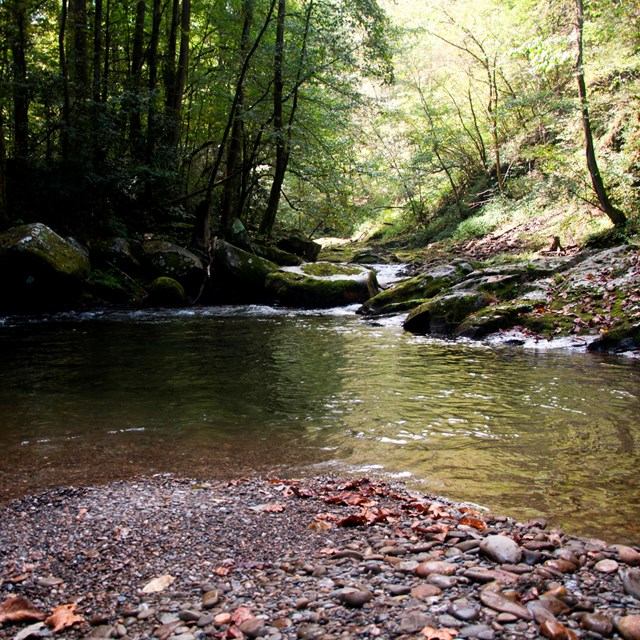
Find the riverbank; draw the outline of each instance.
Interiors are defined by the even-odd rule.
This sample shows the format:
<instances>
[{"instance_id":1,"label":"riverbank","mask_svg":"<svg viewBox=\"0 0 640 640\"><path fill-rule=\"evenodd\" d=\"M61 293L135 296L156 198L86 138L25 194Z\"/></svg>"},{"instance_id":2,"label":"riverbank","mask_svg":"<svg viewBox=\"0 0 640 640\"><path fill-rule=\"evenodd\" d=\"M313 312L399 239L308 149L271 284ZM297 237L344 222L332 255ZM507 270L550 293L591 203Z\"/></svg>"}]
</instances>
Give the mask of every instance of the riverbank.
<instances>
[{"instance_id":1,"label":"riverbank","mask_svg":"<svg viewBox=\"0 0 640 640\"><path fill-rule=\"evenodd\" d=\"M302 640L342 638L561 638L640 637L640 554L637 549L598 540L578 538L547 528L542 520L521 523L439 497L411 492L401 485L323 477L300 481L249 479L231 482L202 483L161 476L86 488L62 488L15 500L2 509L0 556L0 638L48 637L57 624L56 638L152 638L184 640L199 638L298 638ZM6 614L14 609L22 619L12 623Z\"/></svg>"}]
</instances>

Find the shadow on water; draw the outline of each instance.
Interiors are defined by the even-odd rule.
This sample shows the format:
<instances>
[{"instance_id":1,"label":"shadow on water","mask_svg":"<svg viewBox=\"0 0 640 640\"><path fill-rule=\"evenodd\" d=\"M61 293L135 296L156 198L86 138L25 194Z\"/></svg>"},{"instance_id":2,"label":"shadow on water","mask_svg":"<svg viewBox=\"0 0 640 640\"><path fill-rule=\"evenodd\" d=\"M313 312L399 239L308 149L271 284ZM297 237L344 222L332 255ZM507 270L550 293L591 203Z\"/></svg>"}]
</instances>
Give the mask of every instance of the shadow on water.
<instances>
[{"instance_id":1,"label":"shadow on water","mask_svg":"<svg viewBox=\"0 0 640 640\"><path fill-rule=\"evenodd\" d=\"M637 361L564 352L541 352L446 343L408 335L396 326L370 326L351 315L290 314L263 309L249 313L231 309L196 315L134 315L60 319L0 326L0 494L5 498L60 484L95 483L146 473L167 472L202 478L231 478L248 474L301 475L329 472L362 472L400 478L423 490L473 502L522 518L543 515L572 532L640 543L639 424L640 367Z\"/></svg>"}]
</instances>

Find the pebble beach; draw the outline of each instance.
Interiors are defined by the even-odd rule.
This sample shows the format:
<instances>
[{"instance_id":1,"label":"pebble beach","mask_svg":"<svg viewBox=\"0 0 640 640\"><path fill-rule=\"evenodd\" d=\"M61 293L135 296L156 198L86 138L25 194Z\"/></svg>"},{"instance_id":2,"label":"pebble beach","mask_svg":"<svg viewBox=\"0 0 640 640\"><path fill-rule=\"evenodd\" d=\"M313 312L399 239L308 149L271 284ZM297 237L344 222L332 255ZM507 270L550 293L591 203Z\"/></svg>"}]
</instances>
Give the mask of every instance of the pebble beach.
<instances>
[{"instance_id":1,"label":"pebble beach","mask_svg":"<svg viewBox=\"0 0 640 640\"><path fill-rule=\"evenodd\" d=\"M246 638L321 640L360 638L429 639L476 638L487 640L502 638L609 638L640 639L640 551L636 547L569 535L540 520L521 522L440 497L415 492L404 486L359 478L320 477L301 480L250 478L228 482L201 482L164 475L89 487L64 487L12 500L0 507L0 638L101 638L179 640Z\"/></svg>"}]
</instances>

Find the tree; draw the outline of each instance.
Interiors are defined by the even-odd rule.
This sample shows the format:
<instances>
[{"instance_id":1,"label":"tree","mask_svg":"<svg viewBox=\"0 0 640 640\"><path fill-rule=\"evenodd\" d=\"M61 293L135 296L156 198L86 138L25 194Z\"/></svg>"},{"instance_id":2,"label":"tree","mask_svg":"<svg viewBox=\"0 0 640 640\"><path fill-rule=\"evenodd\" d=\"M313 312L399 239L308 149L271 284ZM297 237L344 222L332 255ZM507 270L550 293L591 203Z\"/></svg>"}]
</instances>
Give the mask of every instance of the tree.
<instances>
[{"instance_id":1,"label":"tree","mask_svg":"<svg viewBox=\"0 0 640 640\"><path fill-rule=\"evenodd\" d=\"M585 149L587 164L593 188L597 197L600 208L602 209L616 226L624 226L627 221L625 214L613 205L610 199L599 169L594 146L588 102L588 98L584 72L583 49L584 9L583 0L575 0L576 16L576 45L577 49L576 74L580 104L582 122L585 139Z\"/></svg>"}]
</instances>

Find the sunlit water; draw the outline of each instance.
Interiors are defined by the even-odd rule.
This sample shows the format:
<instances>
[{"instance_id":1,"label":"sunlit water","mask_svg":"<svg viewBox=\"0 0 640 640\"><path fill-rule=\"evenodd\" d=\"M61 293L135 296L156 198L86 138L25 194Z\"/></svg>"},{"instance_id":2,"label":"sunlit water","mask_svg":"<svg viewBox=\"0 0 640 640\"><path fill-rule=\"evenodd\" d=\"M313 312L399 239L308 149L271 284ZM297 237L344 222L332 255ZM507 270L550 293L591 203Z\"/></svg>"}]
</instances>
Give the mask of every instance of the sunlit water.
<instances>
[{"instance_id":1,"label":"sunlit water","mask_svg":"<svg viewBox=\"0 0 640 640\"><path fill-rule=\"evenodd\" d=\"M422 490L473 502L519 518L542 516L576 534L595 535L614 541L640 543L640 361L622 358L595 356L566 351L543 351L442 342L405 333L397 323L372 324L349 311L294 313L256 307L205 309L197 311L59 316L43 321L0 321L0 496L14 496L56 485L100 482L144 473L169 472L197 478L227 478L256 473L268 476L296 476L327 473L363 473L401 479Z\"/></svg>"}]
</instances>

